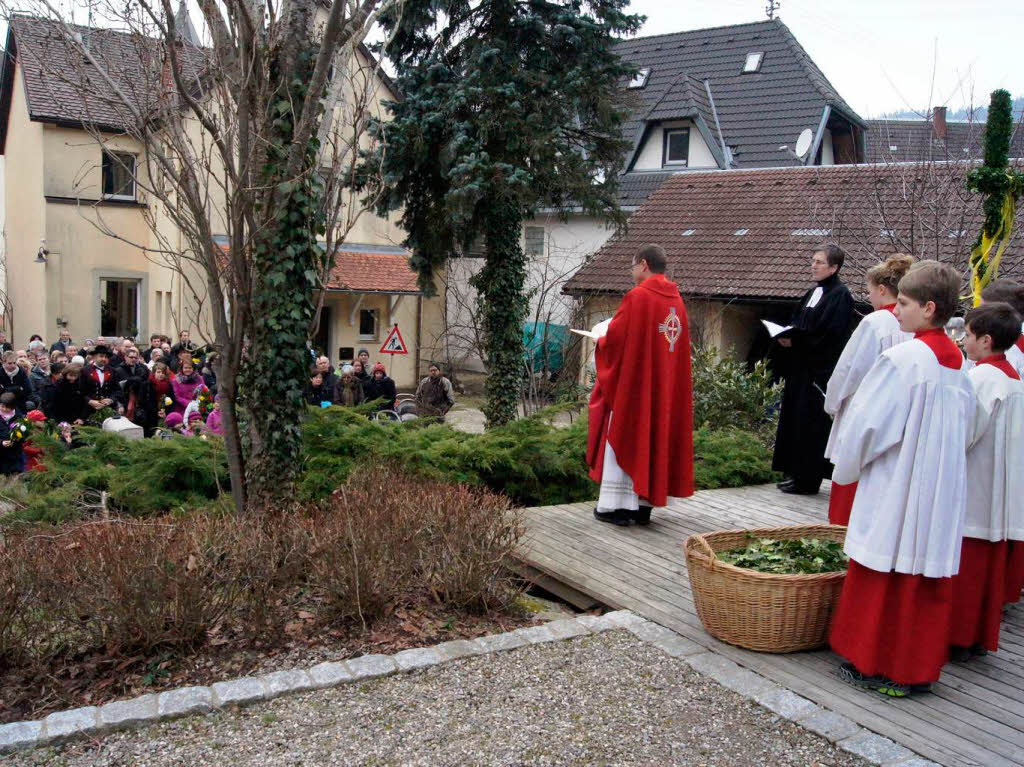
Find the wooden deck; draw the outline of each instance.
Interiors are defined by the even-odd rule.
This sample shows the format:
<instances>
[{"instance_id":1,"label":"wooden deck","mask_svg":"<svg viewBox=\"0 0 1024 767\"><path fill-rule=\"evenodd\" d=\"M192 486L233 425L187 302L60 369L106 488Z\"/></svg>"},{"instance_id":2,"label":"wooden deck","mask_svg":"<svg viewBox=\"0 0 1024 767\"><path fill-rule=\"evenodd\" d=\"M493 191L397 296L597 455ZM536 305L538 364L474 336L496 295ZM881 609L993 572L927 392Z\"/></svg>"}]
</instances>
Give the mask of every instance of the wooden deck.
<instances>
[{"instance_id":1,"label":"wooden deck","mask_svg":"<svg viewBox=\"0 0 1024 767\"><path fill-rule=\"evenodd\" d=\"M734 528L763 527L820 522L827 520L827 491L816 497L785 496L771 486L701 492L689 499L674 501L668 509L655 511L651 526L622 528L598 523L592 518L593 503L526 509L527 537L519 556L525 565L612 608L629 609L670 628L812 700L943 765L997 767L1024 765L1024 605L1018 603L1006 612L999 652L966 664L947 664L933 693L894 701L847 686L836 675L837 657L828 651L775 655L751 652L713 640L704 630L695 612L681 542L692 533Z\"/></svg>"}]
</instances>

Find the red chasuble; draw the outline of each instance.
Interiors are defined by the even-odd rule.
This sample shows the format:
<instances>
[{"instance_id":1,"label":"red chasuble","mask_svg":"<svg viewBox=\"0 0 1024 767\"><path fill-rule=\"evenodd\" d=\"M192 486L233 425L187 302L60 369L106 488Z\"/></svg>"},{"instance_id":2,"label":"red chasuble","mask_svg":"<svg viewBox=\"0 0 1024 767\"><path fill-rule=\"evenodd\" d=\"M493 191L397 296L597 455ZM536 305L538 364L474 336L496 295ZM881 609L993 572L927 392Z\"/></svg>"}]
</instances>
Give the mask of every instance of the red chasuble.
<instances>
[{"instance_id":1,"label":"red chasuble","mask_svg":"<svg viewBox=\"0 0 1024 767\"><path fill-rule=\"evenodd\" d=\"M587 460L593 480L601 482L605 439L610 443L618 463L633 481L635 493L655 506L665 506L668 496L687 497L694 492L692 391L689 328L686 311L676 284L656 273L626 294L604 338L599 339L595 353L597 380L590 400Z\"/></svg>"},{"instance_id":2,"label":"red chasuble","mask_svg":"<svg viewBox=\"0 0 1024 767\"><path fill-rule=\"evenodd\" d=\"M938 680L942 666L948 661L953 599L953 578L934 578L895 572L880 572L864 566L851 559L830 632L829 643L834 651L848 660L864 675L882 675L895 682L905 684L927 684ZM927 344L942 366L957 369L962 367L963 358L958 348L940 328L915 333L915 338Z\"/></svg>"}]
</instances>

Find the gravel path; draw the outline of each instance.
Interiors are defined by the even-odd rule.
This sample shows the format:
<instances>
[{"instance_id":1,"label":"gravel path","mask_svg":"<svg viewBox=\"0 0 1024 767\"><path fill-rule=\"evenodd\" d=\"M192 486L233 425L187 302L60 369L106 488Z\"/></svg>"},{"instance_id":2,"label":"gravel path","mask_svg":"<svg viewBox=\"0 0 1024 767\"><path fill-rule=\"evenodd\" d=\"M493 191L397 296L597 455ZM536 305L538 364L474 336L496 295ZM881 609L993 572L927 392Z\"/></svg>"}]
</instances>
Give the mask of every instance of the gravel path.
<instances>
[{"instance_id":1,"label":"gravel path","mask_svg":"<svg viewBox=\"0 0 1024 767\"><path fill-rule=\"evenodd\" d=\"M94 743L76 743L7 756L10 765L130 765L137 767L164 765L501 765L750 765L844 767L867 763L728 690L626 632L616 631L453 662L431 669L279 699L242 709L186 718L137 731L114 734Z\"/></svg>"}]
</instances>

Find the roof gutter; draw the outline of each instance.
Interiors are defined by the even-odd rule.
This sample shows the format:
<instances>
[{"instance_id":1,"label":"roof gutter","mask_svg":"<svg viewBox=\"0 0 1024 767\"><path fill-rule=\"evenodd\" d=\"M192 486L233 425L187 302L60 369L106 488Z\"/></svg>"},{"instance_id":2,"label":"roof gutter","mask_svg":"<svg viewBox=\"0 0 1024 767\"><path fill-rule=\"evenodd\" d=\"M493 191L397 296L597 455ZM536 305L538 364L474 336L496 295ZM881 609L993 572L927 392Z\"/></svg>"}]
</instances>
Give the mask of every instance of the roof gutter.
<instances>
[{"instance_id":1,"label":"roof gutter","mask_svg":"<svg viewBox=\"0 0 1024 767\"><path fill-rule=\"evenodd\" d=\"M824 108L818 128L811 147L806 158L804 159L803 163L805 166L812 165L822 142L825 129L831 114L831 105L826 104Z\"/></svg>"},{"instance_id":2,"label":"roof gutter","mask_svg":"<svg viewBox=\"0 0 1024 767\"><path fill-rule=\"evenodd\" d=\"M729 150L725 143L719 119L712 94L709 79L704 79L703 83L708 97L716 127L717 132L722 151L724 165L724 169L730 169L731 165L731 159Z\"/></svg>"}]
</instances>

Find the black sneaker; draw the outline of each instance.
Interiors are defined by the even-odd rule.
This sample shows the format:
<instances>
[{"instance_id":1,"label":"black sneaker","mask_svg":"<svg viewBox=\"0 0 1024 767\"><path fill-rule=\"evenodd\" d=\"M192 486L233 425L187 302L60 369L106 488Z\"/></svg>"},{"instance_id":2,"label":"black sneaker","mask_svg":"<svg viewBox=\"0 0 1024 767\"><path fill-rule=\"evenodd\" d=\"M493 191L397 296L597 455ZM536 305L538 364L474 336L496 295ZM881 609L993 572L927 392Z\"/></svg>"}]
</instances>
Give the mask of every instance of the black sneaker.
<instances>
[{"instance_id":1,"label":"black sneaker","mask_svg":"<svg viewBox=\"0 0 1024 767\"><path fill-rule=\"evenodd\" d=\"M650 524L652 507L650 506L640 505L638 510L629 512L632 521L641 526L646 526Z\"/></svg>"},{"instance_id":2,"label":"black sneaker","mask_svg":"<svg viewBox=\"0 0 1024 767\"><path fill-rule=\"evenodd\" d=\"M784 486L793 485L795 481L791 478L787 478L776 484L776 487L781 490Z\"/></svg>"},{"instance_id":3,"label":"black sneaker","mask_svg":"<svg viewBox=\"0 0 1024 767\"><path fill-rule=\"evenodd\" d=\"M876 692L887 697L906 697L912 694L931 692L931 684L908 684L898 683L881 675L863 675L852 663L844 662L839 666L839 673L843 680L854 686Z\"/></svg>"},{"instance_id":4,"label":"black sneaker","mask_svg":"<svg viewBox=\"0 0 1024 767\"><path fill-rule=\"evenodd\" d=\"M820 486L810 486L798 485L795 481L778 488L781 492L786 494L807 495L815 495L819 493Z\"/></svg>"},{"instance_id":5,"label":"black sneaker","mask_svg":"<svg viewBox=\"0 0 1024 767\"><path fill-rule=\"evenodd\" d=\"M596 520L620 526L626 526L630 525L633 512L622 509L618 509L611 511L601 511L596 508L594 510L594 516Z\"/></svg>"}]
</instances>

